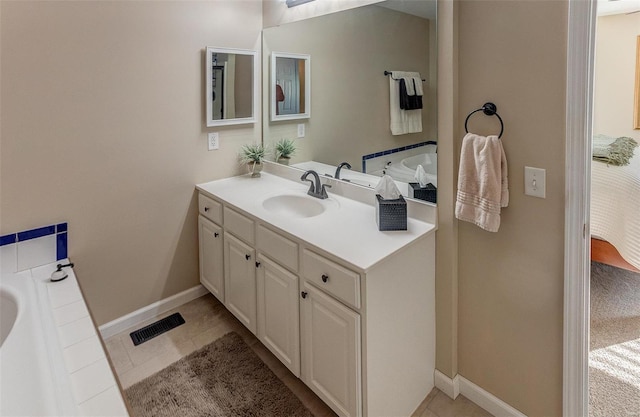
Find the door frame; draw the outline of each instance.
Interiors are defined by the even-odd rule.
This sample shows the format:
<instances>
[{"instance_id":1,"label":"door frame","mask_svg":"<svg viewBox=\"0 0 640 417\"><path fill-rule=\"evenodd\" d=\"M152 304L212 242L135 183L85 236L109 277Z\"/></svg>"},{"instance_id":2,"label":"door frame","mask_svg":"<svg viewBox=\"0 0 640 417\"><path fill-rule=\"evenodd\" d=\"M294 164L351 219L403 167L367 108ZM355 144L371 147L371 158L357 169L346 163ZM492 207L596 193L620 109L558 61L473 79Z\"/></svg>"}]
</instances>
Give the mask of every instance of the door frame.
<instances>
[{"instance_id":1,"label":"door frame","mask_svg":"<svg viewBox=\"0 0 640 417\"><path fill-rule=\"evenodd\" d=\"M566 131L565 166L565 204L564 307L563 342L563 416L588 416L589 384L588 378L589 340L589 288L590 266L590 229L589 225L590 211L591 138L592 134L595 32L597 5L595 0L569 0L567 52Z\"/></svg>"}]
</instances>

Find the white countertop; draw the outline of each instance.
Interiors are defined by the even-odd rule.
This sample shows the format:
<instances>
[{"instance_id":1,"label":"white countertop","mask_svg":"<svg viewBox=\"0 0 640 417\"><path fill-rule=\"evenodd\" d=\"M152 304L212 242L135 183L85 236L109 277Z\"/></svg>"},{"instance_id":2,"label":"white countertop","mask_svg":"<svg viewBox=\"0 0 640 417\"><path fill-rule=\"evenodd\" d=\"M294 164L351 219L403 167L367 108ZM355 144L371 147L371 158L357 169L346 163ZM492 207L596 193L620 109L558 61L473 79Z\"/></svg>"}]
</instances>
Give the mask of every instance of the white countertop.
<instances>
[{"instance_id":1,"label":"white countertop","mask_svg":"<svg viewBox=\"0 0 640 417\"><path fill-rule=\"evenodd\" d=\"M281 194L298 194L306 197L309 183L292 181L263 172L260 178L252 178L248 175L238 176L196 185L197 189L245 212L267 223L349 263L363 272L408 244L435 231L435 225L430 223L408 218L406 231L379 231L376 222L376 206L366 204L334 194L328 188L328 209L319 216L304 218L294 218L269 211L263 207L262 202L270 196Z\"/></svg>"}]
</instances>

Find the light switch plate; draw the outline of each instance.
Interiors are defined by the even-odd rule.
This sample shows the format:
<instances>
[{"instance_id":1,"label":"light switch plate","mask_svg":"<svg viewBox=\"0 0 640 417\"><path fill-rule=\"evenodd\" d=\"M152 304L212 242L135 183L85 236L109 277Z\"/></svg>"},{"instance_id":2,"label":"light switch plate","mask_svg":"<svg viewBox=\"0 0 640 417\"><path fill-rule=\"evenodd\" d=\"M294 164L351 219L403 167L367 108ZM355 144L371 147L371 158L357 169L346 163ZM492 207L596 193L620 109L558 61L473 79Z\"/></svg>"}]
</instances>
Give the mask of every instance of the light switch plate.
<instances>
[{"instance_id":1,"label":"light switch plate","mask_svg":"<svg viewBox=\"0 0 640 417\"><path fill-rule=\"evenodd\" d=\"M525 195L528 195L540 198L546 198L546 170L544 169L525 166L524 173L524 181Z\"/></svg>"},{"instance_id":2,"label":"light switch plate","mask_svg":"<svg viewBox=\"0 0 640 417\"><path fill-rule=\"evenodd\" d=\"M220 149L219 148L219 136L218 132L211 132L209 133L208 134L208 151Z\"/></svg>"},{"instance_id":3,"label":"light switch plate","mask_svg":"<svg viewBox=\"0 0 640 417\"><path fill-rule=\"evenodd\" d=\"M303 138L305 135L305 125L303 124L298 124L297 127L297 137L299 138Z\"/></svg>"}]
</instances>

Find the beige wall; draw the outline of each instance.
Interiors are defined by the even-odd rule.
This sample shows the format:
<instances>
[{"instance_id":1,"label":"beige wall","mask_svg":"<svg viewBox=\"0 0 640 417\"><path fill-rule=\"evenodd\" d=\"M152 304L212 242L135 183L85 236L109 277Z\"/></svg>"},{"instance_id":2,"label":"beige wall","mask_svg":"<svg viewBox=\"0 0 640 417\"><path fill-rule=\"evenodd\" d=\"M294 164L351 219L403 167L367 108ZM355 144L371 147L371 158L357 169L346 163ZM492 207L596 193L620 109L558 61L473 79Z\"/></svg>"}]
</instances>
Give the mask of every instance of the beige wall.
<instances>
[{"instance_id":1,"label":"beige wall","mask_svg":"<svg viewBox=\"0 0 640 417\"><path fill-rule=\"evenodd\" d=\"M636 63L636 46L637 38L640 34L640 13L598 17L597 23L595 80L594 101L594 133L616 137L623 136L631 137L640 140L640 130L633 128L634 95Z\"/></svg>"},{"instance_id":2,"label":"beige wall","mask_svg":"<svg viewBox=\"0 0 640 417\"><path fill-rule=\"evenodd\" d=\"M283 137L297 138L297 123L306 123L305 138L297 140L298 150L292 163L310 160L336 165L344 161L350 162L354 170L361 170L362 155L429 140L436 140L436 79L434 71L430 71L430 24L428 20L373 5L363 7L265 30L263 46L263 67L269 68L271 51L309 54L311 58L311 118L284 122L270 122L268 112L269 70L263 73L263 118L263 135L266 143L274 143ZM392 136L389 126L389 80L384 75L384 70L395 70L419 71L426 80L424 84L423 133Z\"/></svg>"},{"instance_id":3,"label":"beige wall","mask_svg":"<svg viewBox=\"0 0 640 417\"><path fill-rule=\"evenodd\" d=\"M198 284L197 207L194 184L239 173L236 152L243 143L260 140L260 124L215 129L220 132L220 150L208 153L204 121L204 49L207 45L260 50L261 1L221 1L205 2L31 2L1 2L1 91L2 115L1 138L1 234L9 233L62 221L69 221L69 252L90 307L99 325Z\"/></svg>"},{"instance_id":4,"label":"beige wall","mask_svg":"<svg viewBox=\"0 0 640 417\"><path fill-rule=\"evenodd\" d=\"M470 223L458 222L459 309L458 344L459 374L529 416L560 416L562 409L563 276L566 53L568 1L512 1L462 1L459 5L459 132L456 146L458 154L466 115L488 101L494 101L505 124L503 142L509 165L510 200L508 208L504 208L499 233L488 233ZM523 195L523 169L525 165L546 169L547 181L546 200ZM470 124L470 130L481 134L496 133L495 119L476 114Z\"/></svg>"}]
</instances>

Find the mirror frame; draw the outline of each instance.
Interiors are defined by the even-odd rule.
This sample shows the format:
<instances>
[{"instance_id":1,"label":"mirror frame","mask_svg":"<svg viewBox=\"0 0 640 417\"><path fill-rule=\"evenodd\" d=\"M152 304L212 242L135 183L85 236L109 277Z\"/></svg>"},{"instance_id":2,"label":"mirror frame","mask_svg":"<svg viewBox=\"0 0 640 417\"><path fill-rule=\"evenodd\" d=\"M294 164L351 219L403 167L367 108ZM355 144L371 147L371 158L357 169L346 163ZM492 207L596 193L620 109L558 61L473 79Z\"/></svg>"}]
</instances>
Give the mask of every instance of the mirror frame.
<instances>
[{"instance_id":1,"label":"mirror frame","mask_svg":"<svg viewBox=\"0 0 640 417\"><path fill-rule=\"evenodd\" d=\"M271 52L270 79L270 120L273 121L307 119L311 117L311 56L307 54L288 53L278 52ZM288 58L301 59L305 60L305 112L297 114L277 115L276 110L277 103L276 100L276 91L275 87L276 83L276 64L277 58Z\"/></svg>"},{"instance_id":2,"label":"mirror frame","mask_svg":"<svg viewBox=\"0 0 640 417\"><path fill-rule=\"evenodd\" d=\"M206 127L222 126L255 123L257 119L259 96L259 83L260 65L257 52L253 50L216 47L206 47L206 66L205 70L206 84L205 93L206 123ZM252 116L248 117L214 120L212 114L212 101L209 99L212 94L212 53L220 53L242 55L249 55L253 57L252 77Z\"/></svg>"}]
</instances>

